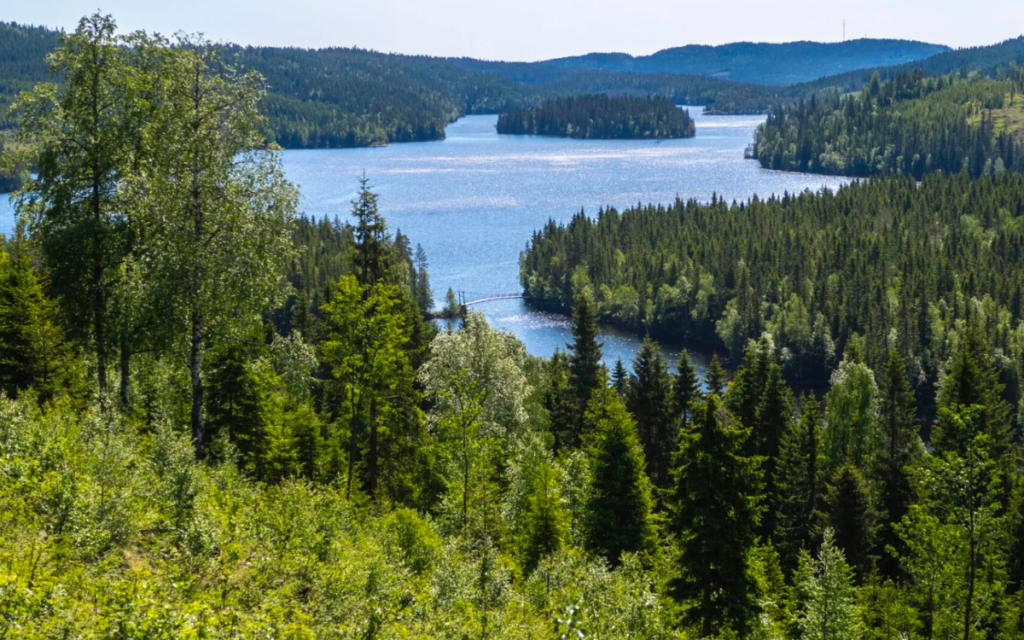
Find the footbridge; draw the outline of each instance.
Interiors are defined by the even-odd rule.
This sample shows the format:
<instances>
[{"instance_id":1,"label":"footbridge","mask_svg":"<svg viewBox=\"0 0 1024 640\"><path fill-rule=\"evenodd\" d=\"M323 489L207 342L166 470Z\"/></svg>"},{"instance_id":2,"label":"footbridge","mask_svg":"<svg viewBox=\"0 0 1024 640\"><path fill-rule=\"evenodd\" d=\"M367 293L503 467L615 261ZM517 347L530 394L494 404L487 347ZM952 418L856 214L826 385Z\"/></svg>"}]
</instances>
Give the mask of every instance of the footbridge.
<instances>
[{"instance_id":1,"label":"footbridge","mask_svg":"<svg viewBox=\"0 0 1024 640\"><path fill-rule=\"evenodd\" d=\"M528 299L528 297L521 293L503 293L487 295L470 300L471 296L464 291L458 291L458 301L460 309L464 316L467 312L469 307L475 305L487 303L501 300L518 299Z\"/></svg>"}]
</instances>

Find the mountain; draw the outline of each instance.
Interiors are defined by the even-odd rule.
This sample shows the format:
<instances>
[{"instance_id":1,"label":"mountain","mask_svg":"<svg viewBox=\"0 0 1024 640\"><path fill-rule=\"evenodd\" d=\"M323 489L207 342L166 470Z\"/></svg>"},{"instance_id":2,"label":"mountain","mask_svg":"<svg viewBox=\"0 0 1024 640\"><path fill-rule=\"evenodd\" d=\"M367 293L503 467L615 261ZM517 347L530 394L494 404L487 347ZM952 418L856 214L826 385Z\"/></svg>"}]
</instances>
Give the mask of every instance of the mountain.
<instances>
[{"instance_id":1,"label":"mountain","mask_svg":"<svg viewBox=\"0 0 1024 640\"><path fill-rule=\"evenodd\" d=\"M1024 66L1024 35L1019 37L991 45L950 50L923 60L895 65L867 67L836 75L823 76L813 81L794 86L789 89L794 95L811 93L832 88L837 88L846 91L859 91L869 80L873 73L878 72L881 80L886 80L905 72L920 69L925 75L936 76L964 70L969 71L978 71L985 75L994 76L1001 67L1006 67L1013 63Z\"/></svg>"},{"instance_id":2,"label":"mountain","mask_svg":"<svg viewBox=\"0 0 1024 640\"><path fill-rule=\"evenodd\" d=\"M864 68L896 65L918 61L950 51L949 47L913 41L884 39L859 39L839 43L797 42L779 44L742 42L717 46L691 45L663 50L648 56L633 56L622 53L595 53L546 61L540 64L562 68L644 73L667 73L709 76L733 81L775 85L790 85Z\"/></svg>"}]
</instances>

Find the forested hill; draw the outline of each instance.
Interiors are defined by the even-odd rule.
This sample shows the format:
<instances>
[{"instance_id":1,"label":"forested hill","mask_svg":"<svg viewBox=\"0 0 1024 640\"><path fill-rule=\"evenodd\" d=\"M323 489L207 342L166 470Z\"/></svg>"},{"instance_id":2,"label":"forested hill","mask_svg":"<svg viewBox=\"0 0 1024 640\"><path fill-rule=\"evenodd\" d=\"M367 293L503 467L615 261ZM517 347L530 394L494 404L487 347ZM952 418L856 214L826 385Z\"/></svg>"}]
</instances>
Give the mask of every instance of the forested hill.
<instances>
[{"instance_id":1,"label":"forested hill","mask_svg":"<svg viewBox=\"0 0 1024 640\"><path fill-rule=\"evenodd\" d=\"M973 176L1024 169L1024 71L1012 67L995 79L982 76L953 74L931 78L917 70L900 74L882 83L877 73L859 94L843 96L832 94L775 110L756 132L753 153L765 168L856 176L895 174L920 176L938 169L950 174L965 171Z\"/></svg>"},{"instance_id":2,"label":"forested hill","mask_svg":"<svg viewBox=\"0 0 1024 640\"><path fill-rule=\"evenodd\" d=\"M463 114L496 113L513 106L537 105L545 98L588 93L643 96L660 94L678 103L713 105L721 112L761 112L786 97L774 89L698 76L626 73L562 69L532 64L496 63L389 54L350 48L308 49L227 46L239 67L258 71L266 77L269 91L262 108L268 119L268 137L287 147L349 147L443 138L445 125ZM53 30L9 24L0 26L0 106L10 105L17 93L43 81L51 80L44 56L56 47L60 34ZM12 124L0 118L0 127Z\"/></svg>"},{"instance_id":3,"label":"forested hill","mask_svg":"<svg viewBox=\"0 0 1024 640\"><path fill-rule=\"evenodd\" d=\"M313 50L289 48L233 47L239 66L259 72L266 78L270 92L264 103L264 111L269 120L270 136L284 147L348 147L444 138L445 125L466 113L494 113L514 103L535 100L534 92L498 76L459 69L443 59L380 53L358 49L336 48Z\"/></svg>"},{"instance_id":4,"label":"forested hill","mask_svg":"<svg viewBox=\"0 0 1024 640\"><path fill-rule=\"evenodd\" d=\"M923 393L936 383L964 321L981 321L990 340L1012 361L1024 355L1024 345L1014 333L1024 314L1024 176L1008 173L998 178L928 176L920 185L911 179L859 182L833 193L789 195L740 203L677 201L674 205L603 211L594 220L580 213L566 226L550 223L535 235L521 261L521 280L527 296L560 309L569 309L578 295L587 292L601 318L624 327L678 340L724 348L738 359L747 341L768 331L784 357L787 373L795 378L823 382L854 334L865 337L864 358L880 364L889 348L896 348L911 362Z\"/></svg>"},{"instance_id":5,"label":"forested hill","mask_svg":"<svg viewBox=\"0 0 1024 640\"><path fill-rule=\"evenodd\" d=\"M927 75L942 75L963 71L978 71L985 75L995 76L1000 68L1008 68L1012 63L1019 65L1024 64L1024 35L991 45L965 48L947 51L923 60L891 66L867 67L841 74L825 76L790 88L794 95L804 95L830 88L837 88L843 91L859 91L869 80L876 71L883 81L899 74L918 69Z\"/></svg>"},{"instance_id":6,"label":"forested hill","mask_svg":"<svg viewBox=\"0 0 1024 640\"><path fill-rule=\"evenodd\" d=\"M711 76L741 82L787 85L811 81L822 77L859 69L916 62L950 50L947 46L904 40L874 39L859 39L836 43L802 42L780 43L757 43L743 42L714 46L692 45L662 50L648 56L633 56L622 53L595 53L546 61L545 65L567 68L649 73L669 73Z\"/></svg>"},{"instance_id":7,"label":"forested hill","mask_svg":"<svg viewBox=\"0 0 1024 640\"><path fill-rule=\"evenodd\" d=\"M679 108L668 99L659 97L611 97L601 94L547 100L538 107L513 109L499 115L497 133L540 135L592 139L661 139L693 137L695 125L688 112Z\"/></svg>"},{"instance_id":8,"label":"forested hill","mask_svg":"<svg viewBox=\"0 0 1024 640\"><path fill-rule=\"evenodd\" d=\"M56 48L59 41L60 33L43 27L30 27L0 22L0 132L14 125L8 114L9 105L20 92L31 89L36 83L49 77L45 56Z\"/></svg>"}]
</instances>

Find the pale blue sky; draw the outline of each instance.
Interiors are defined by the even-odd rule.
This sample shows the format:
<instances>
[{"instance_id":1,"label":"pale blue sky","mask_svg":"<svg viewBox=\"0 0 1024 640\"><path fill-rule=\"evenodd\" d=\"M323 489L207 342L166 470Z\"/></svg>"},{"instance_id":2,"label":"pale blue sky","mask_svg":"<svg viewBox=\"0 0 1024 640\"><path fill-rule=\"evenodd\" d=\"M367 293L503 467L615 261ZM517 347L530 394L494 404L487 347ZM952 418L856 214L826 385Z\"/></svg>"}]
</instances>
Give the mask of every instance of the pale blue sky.
<instances>
[{"instance_id":1,"label":"pale blue sky","mask_svg":"<svg viewBox=\"0 0 1024 640\"><path fill-rule=\"evenodd\" d=\"M81 16L98 8L113 14L122 28L155 30L166 34L179 30L204 32L210 39L248 44L313 47L352 46L415 54L471 56L490 59L533 60L598 51L622 51L640 55L683 44L718 44L743 40L782 42L796 40L836 41L842 38L842 19L847 18L847 38L869 36L913 39L958 46L987 44L1024 34L1024 2L1018 0L626 0L63 0L0 0L0 19L72 29Z\"/></svg>"}]
</instances>

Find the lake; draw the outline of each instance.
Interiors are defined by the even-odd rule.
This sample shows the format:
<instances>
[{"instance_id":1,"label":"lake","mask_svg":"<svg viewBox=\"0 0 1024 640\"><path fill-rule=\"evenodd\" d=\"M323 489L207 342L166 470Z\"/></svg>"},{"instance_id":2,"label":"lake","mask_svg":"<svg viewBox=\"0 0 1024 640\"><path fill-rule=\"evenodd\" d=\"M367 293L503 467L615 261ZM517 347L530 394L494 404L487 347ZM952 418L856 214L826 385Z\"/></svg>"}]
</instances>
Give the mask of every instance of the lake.
<instances>
[{"instance_id":1,"label":"lake","mask_svg":"<svg viewBox=\"0 0 1024 640\"><path fill-rule=\"evenodd\" d=\"M387 147L337 150L290 150L282 153L287 176L301 187L304 214L348 219L350 202L357 195L358 177L365 171L380 199L380 207L392 230L398 229L423 246L429 258L431 282L439 305L448 288L464 292L469 300L519 291L518 258L532 234L550 219L565 221L581 209L594 214L601 205L622 208L642 202L670 203L677 197L709 200L714 192L731 200L839 186L845 179L814 175L763 170L758 163L742 156L763 116L708 116L691 107L697 127L696 138L673 140L579 140L530 136L498 136L495 131L496 116L468 116L448 126L444 141L395 144ZM516 333L531 354L548 356L571 339L565 317L532 310L521 300L503 300L478 306L494 326ZM638 337L610 330L604 333L606 361L611 365L619 356L628 363L639 345ZM0 204L0 232L10 233L14 216L5 197ZM694 354L701 370L704 362Z\"/></svg>"}]
</instances>

